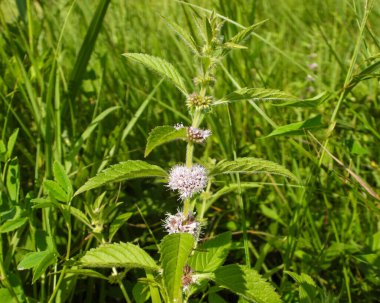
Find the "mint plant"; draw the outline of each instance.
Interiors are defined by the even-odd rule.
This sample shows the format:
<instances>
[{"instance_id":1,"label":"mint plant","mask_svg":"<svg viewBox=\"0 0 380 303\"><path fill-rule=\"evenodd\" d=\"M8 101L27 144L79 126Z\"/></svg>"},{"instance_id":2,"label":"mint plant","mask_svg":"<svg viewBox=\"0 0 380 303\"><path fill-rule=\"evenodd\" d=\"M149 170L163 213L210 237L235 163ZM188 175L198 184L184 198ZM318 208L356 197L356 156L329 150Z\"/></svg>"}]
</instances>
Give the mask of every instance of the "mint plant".
<instances>
[{"instance_id":1,"label":"mint plant","mask_svg":"<svg viewBox=\"0 0 380 303\"><path fill-rule=\"evenodd\" d=\"M54 209L61 211L69 232L69 244L72 217L85 225L88 231L97 241L97 247L76 255L71 255L69 246L61 269L54 271L58 278L49 302L54 302L66 275L74 273L103 279L118 284L127 302L131 302L130 293L126 290L123 280L128 271L135 268L144 270L146 276L137 282L135 287L144 291L132 292L139 302L143 302L150 297L152 302L186 302L198 293L207 293L207 287L213 283L218 287L213 292L226 288L249 302L277 303L282 301L272 285L249 265L225 264L232 242L231 232L223 233L207 239L205 215L214 201L218 198L217 185L213 182L224 175L235 174L277 174L293 179L297 179L289 170L278 164L262 159L252 157L236 158L232 160L222 159L214 164L210 162L200 163L194 156L194 148L201 149L212 137L212 131L204 126L204 118L216 107L244 100L263 101L296 100L292 95L276 90L260 88L243 88L219 98L214 90L217 79L216 72L222 59L232 50L244 48L242 44L261 23L255 24L241 31L226 41L221 33L224 22L214 12L202 21L196 19L198 31L197 38L185 32L179 25L168 21L169 27L173 29L195 55L198 74L193 77L194 87L188 89L180 72L170 63L161 58L139 53L125 53L124 58L142 64L173 83L183 95L192 123L186 126L173 120L173 125L156 126L149 134L145 151L145 157L162 144L175 140L182 140L186 142L186 159L178 159L178 164L172 167L160 167L141 160L131 160L119 163L105 169L89 180L74 193L70 181L63 168L57 162L54 166L54 180L45 181L46 197L31 200L37 208ZM117 203L108 203L104 198L105 194L100 195L92 206L85 203L86 213L75 207L72 202L85 192L103 186L108 183L125 181L130 179L147 177L158 178L166 182L167 189L175 192L178 196L178 211L174 214L162 212L163 227L168 234L159 244L160 260L155 260L146 250L132 243L114 243L111 239L131 214L123 214L109 222L110 214L121 205ZM57 262L57 253L53 244L46 251L34 252L26 255L19 264L19 270L33 268L34 280L42 276L47 267ZM112 274L108 277L99 272L88 268L108 268ZM54 230L49 236L54 239Z\"/></svg>"}]
</instances>

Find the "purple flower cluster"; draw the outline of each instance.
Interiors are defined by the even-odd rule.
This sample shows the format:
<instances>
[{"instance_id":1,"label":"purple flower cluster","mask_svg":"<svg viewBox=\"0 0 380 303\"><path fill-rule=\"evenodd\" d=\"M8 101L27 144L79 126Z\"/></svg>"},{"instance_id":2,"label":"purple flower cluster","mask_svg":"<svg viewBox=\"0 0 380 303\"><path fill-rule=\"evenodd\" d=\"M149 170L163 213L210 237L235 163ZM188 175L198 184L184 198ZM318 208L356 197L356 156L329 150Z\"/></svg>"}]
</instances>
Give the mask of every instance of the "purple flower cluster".
<instances>
[{"instance_id":1,"label":"purple flower cluster","mask_svg":"<svg viewBox=\"0 0 380 303\"><path fill-rule=\"evenodd\" d=\"M169 234L178 233L187 233L192 234L195 238L199 236L200 230L200 222L196 221L195 217L193 213L188 215L189 216L184 216L183 212L179 211L177 213L173 215L168 213L164 221L164 227Z\"/></svg>"},{"instance_id":2,"label":"purple flower cluster","mask_svg":"<svg viewBox=\"0 0 380 303\"><path fill-rule=\"evenodd\" d=\"M206 129L206 130L201 129L192 127L191 126L187 128L187 135L189 140L198 143L202 143L212 134L210 130Z\"/></svg>"},{"instance_id":3,"label":"purple flower cluster","mask_svg":"<svg viewBox=\"0 0 380 303\"><path fill-rule=\"evenodd\" d=\"M202 166L197 164L189 168L184 165L177 165L173 167L170 171L169 178L168 187L173 190L178 190L180 194L180 198L184 200L188 198L191 198L194 194L202 192L206 186L208 181L206 169Z\"/></svg>"}]
</instances>

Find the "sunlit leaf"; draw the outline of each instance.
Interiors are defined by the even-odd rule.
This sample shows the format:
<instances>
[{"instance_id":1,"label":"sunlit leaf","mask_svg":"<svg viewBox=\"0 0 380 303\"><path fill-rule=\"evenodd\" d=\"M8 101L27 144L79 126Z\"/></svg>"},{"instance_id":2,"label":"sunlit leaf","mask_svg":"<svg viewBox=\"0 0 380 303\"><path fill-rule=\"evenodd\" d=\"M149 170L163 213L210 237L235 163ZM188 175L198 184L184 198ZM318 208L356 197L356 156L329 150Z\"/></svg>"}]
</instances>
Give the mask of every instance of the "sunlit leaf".
<instances>
[{"instance_id":1,"label":"sunlit leaf","mask_svg":"<svg viewBox=\"0 0 380 303\"><path fill-rule=\"evenodd\" d=\"M268 135L264 138L274 137L272 136L296 135L301 135L305 134L305 131L308 130L317 129L322 127L323 125L321 119L321 115L319 115L312 118L299 122L293 123L286 125L280 126L275 129Z\"/></svg>"},{"instance_id":2,"label":"sunlit leaf","mask_svg":"<svg viewBox=\"0 0 380 303\"><path fill-rule=\"evenodd\" d=\"M147 67L156 72L160 75L166 77L173 82L176 86L183 94L187 96L188 94L182 77L175 67L170 63L163 59L149 55L140 53L124 53L123 56L133 60L142 64Z\"/></svg>"},{"instance_id":3,"label":"sunlit leaf","mask_svg":"<svg viewBox=\"0 0 380 303\"><path fill-rule=\"evenodd\" d=\"M225 160L218 163L216 165L209 173L211 176L216 175L234 173L239 173L252 174L263 173L276 174L291 178L297 180L296 176L283 166L273 162L266 160L250 157L245 158L239 158L235 160L231 161Z\"/></svg>"},{"instance_id":4,"label":"sunlit leaf","mask_svg":"<svg viewBox=\"0 0 380 303\"><path fill-rule=\"evenodd\" d=\"M186 137L186 129L184 128L176 129L172 126L158 126L151 131L147 140L147 143L145 151L144 157L147 157L152 150L158 146L165 143L178 139L185 139Z\"/></svg>"},{"instance_id":5,"label":"sunlit leaf","mask_svg":"<svg viewBox=\"0 0 380 303\"><path fill-rule=\"evenodd\" d=\"M97 248L87 251L83 257L78 260L78 265L85 267L97 267L110 268L114 267L137 268L144 268L158 270L156 263L143 249L137 246L130 243L114 243L110 244L104 244Z\"/></svg>"},{"instance_id":6,"label":"sunlit leaf","mask_svg":"<svg viewBox=\"0 0 380 303\"><path fill-rule=\"evenodd\" d=\"M183 273L184 268L187 263L188 258L193 248L194 244L194 237L187 233L179 233L166 236L162 241L160 246L162 269L163 267L163 281L170 299L170 302L181 301L182 291L182 287L181 280Z\"/></svg>"},{"instance_id":7,"label":"sunlit leaf","mask_svg":"<svg viewBox=\"0 0 380 303\"><path fill-rule=\"evenodd\" d=\"M262 303L280 303L282 302L279 295L275 291L271 284L263 278L254 270L244 266L234 264L232 265L222 266L215 271L213 280L219 285L226 288L235 293L241 296L245 299L251 302Z\"/></svg>"},{"instance_id":8,"label":"sunlit leaf","mask_svg":"<svg viewBox=\"0 0 380 303\"><path fill-rule=\"evenodd\" d=\"M157 166L149 164L143 161L137 160L130 160L125 162L121 162L106 169L101 172L94 177L90 179L81 187L76 191L75 196L81 193L104 185L111 182L119 182L130 179L148 177L166 177L167 173L161 168Z\"/></svg>"},{"instance_id":9,"label":"sunlit leaf","mask_svg":"<svg viewBox=\"0 0 380 303\"><path fill-rule=\"evenodd\" d=\"M189 260L189 264L192 270L199 272L211 272L215 270L223 264L229 252L229 248L231 247L231 232L226 232L215 237L198 246L194 253Z\"/></svg>"}]
</instances>

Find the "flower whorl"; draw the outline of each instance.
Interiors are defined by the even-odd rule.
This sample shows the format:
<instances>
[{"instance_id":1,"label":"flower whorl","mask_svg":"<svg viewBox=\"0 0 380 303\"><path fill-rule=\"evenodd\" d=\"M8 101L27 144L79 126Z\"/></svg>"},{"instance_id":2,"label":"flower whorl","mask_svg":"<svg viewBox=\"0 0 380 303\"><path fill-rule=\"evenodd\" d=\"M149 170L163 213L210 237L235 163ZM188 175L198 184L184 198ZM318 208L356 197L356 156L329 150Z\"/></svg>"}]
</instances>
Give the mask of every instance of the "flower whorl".
<instances>
[{"instance_id":1,"label":"flower whorl","mask_svg":"<svg viewBox=\"0 0 380 303\"><path fill-rule=\"evenodd\" d=\"M206 186L208 181L206 169L200 165L196 164L189 168L184 165L177 165L173 167L170 171L169 178L168 187L173 190L178 190L180 194L180 198L184 200L188 198L191 198L194 194L202 192Z\"/></svg>"}]
</instances>

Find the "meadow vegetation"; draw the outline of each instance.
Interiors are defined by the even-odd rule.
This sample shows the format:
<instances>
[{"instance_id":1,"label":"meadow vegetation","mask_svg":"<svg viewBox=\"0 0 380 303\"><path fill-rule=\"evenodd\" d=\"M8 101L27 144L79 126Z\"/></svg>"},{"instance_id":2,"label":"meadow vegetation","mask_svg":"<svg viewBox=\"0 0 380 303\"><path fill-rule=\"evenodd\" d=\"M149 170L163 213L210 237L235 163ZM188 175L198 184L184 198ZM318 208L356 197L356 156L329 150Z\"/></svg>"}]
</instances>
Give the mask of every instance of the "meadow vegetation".
<instances>
[{"instance_id":1,"label":"meadow vegetation","mask_svg":"<svg viewBox=\"0 0 380 303\"><path fill-rule=\"evenodd\" d=\"M0 302L211 302L377 302L380 297L380 85L380 4L377 0L269 1L245 0L239 1L91 0L57 1L7 0L0 4ZM213 183L202 180L194 195L182 192L182 199L168 187L168 174L174 166L185 162L189 167L194 162L205 166ZM191 236L187 233L167 234L168 218L184 207L188 223L193 223L191 211L200 222ZM213 133L195 147L190 160L184 130L170 127L178 124L198 126ZM202 45L202 34L207 46L228 41L256 24L242 39L229 44L227 51L211 64ZM212 101L221 103L206 110L195 124L197 108L188 103L192 92L212 94ZM194 83L194 77L201 75L213 64L211 85ZM185 279L193 274L200 277L182 293ZM157 57L172 65L157 67ZM220 258L213 261L207 251ZM174 66L180 78L169 67Z\"/></svg>"}]
</instances>

